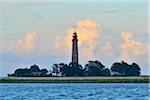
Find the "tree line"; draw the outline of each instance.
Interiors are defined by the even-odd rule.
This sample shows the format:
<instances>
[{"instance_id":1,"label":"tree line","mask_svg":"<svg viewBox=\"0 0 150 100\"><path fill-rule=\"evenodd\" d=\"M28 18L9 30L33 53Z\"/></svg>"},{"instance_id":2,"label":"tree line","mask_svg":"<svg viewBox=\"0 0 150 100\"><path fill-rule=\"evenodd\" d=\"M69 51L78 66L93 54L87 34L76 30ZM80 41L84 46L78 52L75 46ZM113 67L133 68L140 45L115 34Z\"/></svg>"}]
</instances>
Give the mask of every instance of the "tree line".
<instances>
[{"instance_id":1,"label":"tree line","mask_svg":"<svg viewBox=\"0 0 150 100\"><path fill-rule=\"evenodd\" d=\"M142 73L140 73L141 70L138 64L135 63L129 64L123 61L121 62L117 62L113 63L113 64L110 69L106 68L100 61L96 60L97 61L88 61L88 63L83 67L80 65L75 64L71 63L69 64L61 63L57 64L53 64L52 69L48 71L47 69L38 69L40 68L36 65L32 65L28 70L27 68L23 69L16 69L14 73L12 74L8 74L8 76L15 76L20 77L18 76L25 77L35 77L33 76L38 77L36 76L42 77L40 76L44 77L57 76L55 77L62 76L138 76Z\"/></svg>"}]
</instances>

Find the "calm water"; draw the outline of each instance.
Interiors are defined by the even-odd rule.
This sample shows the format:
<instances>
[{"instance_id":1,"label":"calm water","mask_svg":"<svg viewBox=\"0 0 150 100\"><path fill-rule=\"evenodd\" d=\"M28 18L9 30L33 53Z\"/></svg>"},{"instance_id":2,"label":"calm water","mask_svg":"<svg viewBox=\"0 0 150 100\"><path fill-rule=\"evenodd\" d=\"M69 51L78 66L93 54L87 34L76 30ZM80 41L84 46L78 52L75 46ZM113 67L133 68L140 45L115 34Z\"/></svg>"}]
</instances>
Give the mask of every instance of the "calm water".
<instances>
[{"instance_id":1,"label":"calm water","mask_svg":"<svg viewBox=\"0 0 150 100\"><path fill-rule=\"evenodd\" d=\"M65 84L67 83L61 84L47 84L33 83L27 84L19 83L9 84L11 83L3 84L4 83L0 84L0 100L61 100L77 100L75 99L84 100L148 100L149 98L149 94L150 90L149 88L149 84L126 84L122 83L122 84L117 83L111 84L89 84L85 83L79 84L81 83L69 84Z\"/></svg>"}]
</instances>

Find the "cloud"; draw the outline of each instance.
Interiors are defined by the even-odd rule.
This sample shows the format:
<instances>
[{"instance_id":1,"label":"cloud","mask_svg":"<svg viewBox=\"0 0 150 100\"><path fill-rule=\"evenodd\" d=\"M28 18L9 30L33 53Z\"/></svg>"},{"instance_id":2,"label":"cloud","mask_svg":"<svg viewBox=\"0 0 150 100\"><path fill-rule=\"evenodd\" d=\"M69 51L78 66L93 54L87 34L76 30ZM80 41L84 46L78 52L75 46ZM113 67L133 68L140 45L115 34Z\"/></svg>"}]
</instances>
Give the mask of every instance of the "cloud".
<instances>
[{"instance_id":1,"label":"cloud","mask_svg":"<svg viewBox=\"0 0 150 100\"><path fill-rule=\"evenodd\" d=\"M103 57L108 57L109 58L114 56L113 52L113 48L111 42L108 40L104 41L104 42L101 48L100 53Z\"/></svg>"},{"instance_id":2,"label":"cloud","mask_svg":"<svg viewBox=\"0 0 150 100\"><path fill-rule=\"evenodd\" d=\"M64 53L68 53L69 52L65 49L71 49L71 45L72 35L74 31L76 31L78 35L78 40L80 51L81 56L87 58L92 58L94 55L93 51L96 47L98 38L99 38L99 34L98 30L99 26L94 20L90 19L85 19L77 21L76 26L76 28L69 28L67 31L67 35L63 37L61 36L56 37L55 42L55 48L58 50L60 50L64 52Z\"/></svg>"},{"instance_id":3,"label":"cloud","mask_svg":"<svg viewBox=\"0 0 150 100\"><path fill-rule=\"evenodd\" d=\"M113 59L117 60L122 60L130 62L135 61L146 54L148 50L148 45L145 43L141 41L135 40L133 37L133 33L129 32L123 32L121 33L121 37L122 41L120 42L116 41L115 45L113 47L112 43L115 43L111 40L113 39L108 39L106 38L110 35L109 34L105 34L106 37L99 37L101 36L100 34L101 28L94 20L90 19L85 19L77 21L76 26L75 28L69 28L67 31L67 32L66 36L57 36L55 39L54 44L57 55L64 56L69 56L71 55L72 37L73 32L76 31L78 35L79 52L81 59L91 60L92 59L100 59L102 58L106 60L110 59L113 60ZM69 52L71 53L68 53Z\"/></svg>"},{"instance_id":4,"label":"cloud","mask_svg":"<svg viewBox=\"0 0 150 100\"><path fill-rule=\"evenodd\" d=\"M135 57L135 58L140 56L146 53L147 48L146 44L142 43L141 41L137 41L132 38L133 33L129 32L123 32L122 31L121 36L123 40L120 47L121 47L121 53L120 51L121 59L124 60L129 60L133 57Z\"/></svg>"},{"instance_id":5,"label":"cloud","mask_svg":"<svg viewBox=\"0 0 150 100\"><path fill-rule=\"evenodd\" d=\"M35 46L37 39L37 33L35 32L29 32L31 33L27 33L25 37L21 39L19 39L14 43L10 44L10 46L9 46L7 51L10 52L12 52L18 54L22 54L26 53L24 54L28 53L33 52L34 48L35 50Z\"/></svg>"}]
</instances>

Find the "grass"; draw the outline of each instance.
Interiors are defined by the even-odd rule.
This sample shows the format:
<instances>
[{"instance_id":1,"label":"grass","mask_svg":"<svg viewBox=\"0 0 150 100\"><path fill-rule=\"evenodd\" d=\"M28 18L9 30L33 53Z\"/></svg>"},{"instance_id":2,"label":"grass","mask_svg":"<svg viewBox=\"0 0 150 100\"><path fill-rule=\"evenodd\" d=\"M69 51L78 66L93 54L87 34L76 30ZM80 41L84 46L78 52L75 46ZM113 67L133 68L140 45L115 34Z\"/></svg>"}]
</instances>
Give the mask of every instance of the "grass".
<instances>
[{"instance_id":1,"label":"grass","mask_svg":"<svg viewBox=\"0 0 150 100\"><path fill-rule=\"evenodd\" d=\"M135 77L4 77L0 78L0 83L150 83L149 79L150 77L148 76L139 76Z\"/></svg>"}]
</instances>

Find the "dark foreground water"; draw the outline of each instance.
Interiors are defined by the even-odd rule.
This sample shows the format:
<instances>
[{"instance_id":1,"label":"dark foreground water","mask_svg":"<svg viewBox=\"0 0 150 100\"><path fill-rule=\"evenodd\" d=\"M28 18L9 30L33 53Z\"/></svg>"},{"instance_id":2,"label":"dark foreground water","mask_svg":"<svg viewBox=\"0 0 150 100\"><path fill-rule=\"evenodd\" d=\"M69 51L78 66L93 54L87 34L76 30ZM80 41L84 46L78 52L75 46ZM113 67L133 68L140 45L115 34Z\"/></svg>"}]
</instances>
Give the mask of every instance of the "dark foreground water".
<instances>
[{"instance_id":1,"label":"dark foreground water","mask_svg":"<svg viewBox=\"0 0 150 100\"><path fill-rule=\"evenodd\" d=\"M100 84L86 83L81 83L65 84L67 83L61 84L50 84L32 83L28 83L30 84L24 83L1 83L0 86L0 100L77 100L75 99L82 100L149 100L149 94L150 90L149 88L149 84L135 84L127 83L129 84L124 83L120 84L121 83L108 84L104 83Z\"/></svg>"}]
</instances>

